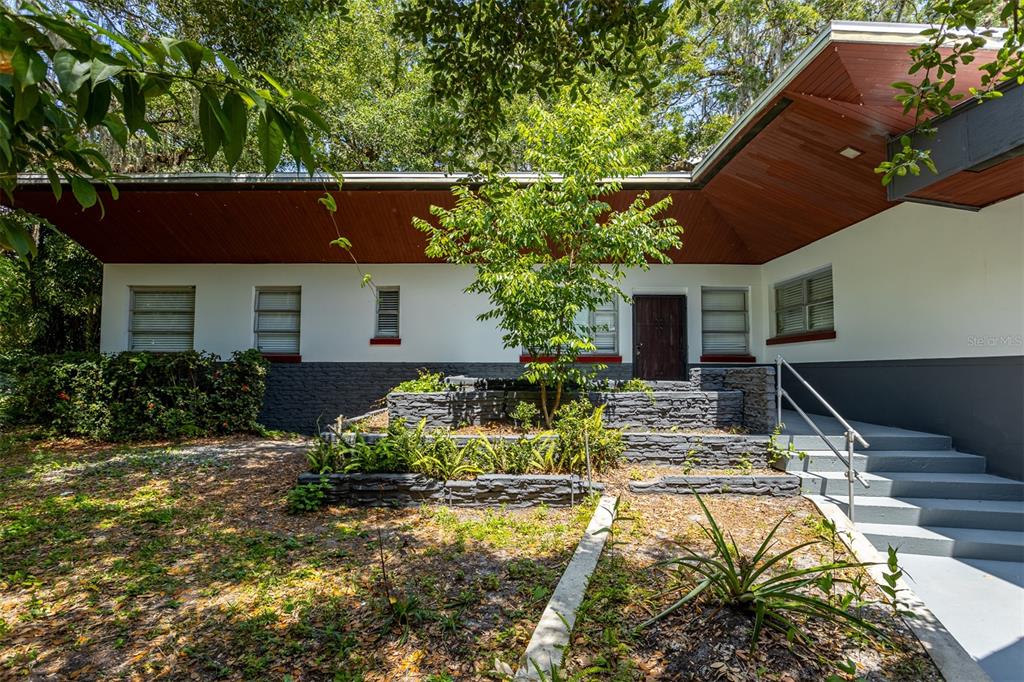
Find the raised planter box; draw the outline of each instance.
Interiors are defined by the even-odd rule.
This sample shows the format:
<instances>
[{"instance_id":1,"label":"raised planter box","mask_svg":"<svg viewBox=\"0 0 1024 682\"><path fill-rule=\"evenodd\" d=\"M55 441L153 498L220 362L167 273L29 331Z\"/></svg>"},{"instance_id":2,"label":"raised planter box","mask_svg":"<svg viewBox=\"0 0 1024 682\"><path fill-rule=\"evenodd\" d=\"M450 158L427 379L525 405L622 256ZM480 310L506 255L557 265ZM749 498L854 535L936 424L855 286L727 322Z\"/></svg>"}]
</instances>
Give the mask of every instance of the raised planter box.
<instances>
[{"instance_id":1,"label":"raised planter box","mask_svg":"<svg viewBox=\"0 0 1024 682\"><path fill-rule=\"evenodd\" d=\"M332 485L325 496L328 504L342 504L351 506L398 507L416 506L426 503L473 507L487 506L528 507L543 504L562 507L580 503L590 490L585 480L575 475L526 475L486 474L470 480L441 481L418 474L405 473L355 474L328 474L323 476L311 473L302 473L297 480L300 485L316 484L324 478ZM603 491L603 485L594 482L593 491Z\"/></svg>"},{"instance_id":2,"label":"raised planter box","mask_svg":"<svg viewBox=\"0 0 1024 682\"><path fill-rule=\"evenodd\" d=\"M770 436L760 435L706 435L666 432L639 432L625 431L622 436L624 446L623 459L627 462L642 464L667 465L683 465L688 463L695 467L729 469L748 464L756 468L770 468L769 455ZM468 441L485 438L477 435L458 435L451 437L458 446L464 446ZM519 440L525 436L511 435L485 436L491 442ZM367 443L373 444L383 437L383 433L366 433L361 435ZM544 440L557 437L553 435L541 434L528 437ZM350 432L343 436L350 444L354 437Z\"/></svg>"},{"instance_id":3,"label":"raised planter box","mask_svg":"<svg viewBox=\"0 0 1024 682\"><path fill-rule=\"evenodd\" d=\"M683 428L725 428L743 425L744 395L740 390L698 390L642 392L592 392L587 397L596 405L605 404L604 421L608 427ZM457 390L433 393L389 393L387 400L390 419L403 419L412 426L424 418L429 428L458 427L466 425L477 425L508 419L511 412L520 401L539 403L539 394L535 391L504 391L461 388Z\"/></svg>"},{"instance_id":4,"label":"raised planter box","mask_svg":"<svg viewBox=\"0 0 1024 682\"><path fill-rule=\"evenodd\" d=\"M757 468L767 468L769 464L769 451L770 437L765 435L697 435L678 433L652 432L624 432L623 439L625 446L624 459L630 462L666 465L680 465L688 463L701 468L733 468L747 462Z\"/></svg>"},{"instance_id":5,"label":"raised planter box","mask_svg":"<svg viewBox=\"0 0 1024 682\"><path fill-rule=\"evenodd\" d=\"M769 476L723 476L693 475L691 476L664 476L651 480L630 482L629 487L631 491L637 493L698 494L738 494L781 497L786 496L795 496L800 494L800 478L791 475Z\"/></svg>"}]
</instances>

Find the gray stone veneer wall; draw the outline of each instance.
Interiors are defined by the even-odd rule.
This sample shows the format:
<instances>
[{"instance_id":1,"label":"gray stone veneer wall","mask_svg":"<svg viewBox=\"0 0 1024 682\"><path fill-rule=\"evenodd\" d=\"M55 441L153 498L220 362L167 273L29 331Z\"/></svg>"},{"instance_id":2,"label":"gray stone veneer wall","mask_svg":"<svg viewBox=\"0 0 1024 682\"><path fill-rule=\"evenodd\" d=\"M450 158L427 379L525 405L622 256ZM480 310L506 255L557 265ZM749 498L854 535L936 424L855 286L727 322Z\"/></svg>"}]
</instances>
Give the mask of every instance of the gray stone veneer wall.
<instances>
[{"instance_id":1,"label":"gray stone veneer wall","mask_svg":"<svg viewBox=\"0 0 1024 682\"><path fill-rule=\"evenodd\" d=\"M747 462L757 468L767 468L769 464L769 437L737 435L718 436L657 432L625 432L622 437L626 448L622 456L628 461L639 463L681 465L690 462L695 468L733 468Z\"/></svg>"},{"instance_id":2,"label":"gray stone veneer wall","mask_svg":"<svg viewBox=\"0 0 1024 682\"><path fill-rule=\"evenodd\" d=\"M690 369L690 381L702 390L739 390L743 392L743 413L742 424L749 431L755 433L770 433L775 425L776 399L776 370L774 366L759 366L746 367L696 367Z\"/></svg>"},{"instance_id":3,"label":"gray stone veneer wall","mask_svg":"<svg viewBox=\"0 0 1024 682\"><path fill-rule=\"evenodd\" d=\"M453 506L491 506L524 507L546 504L550 506L568 506L582 502L589 490L586 481L575 475L524 475L488 474L469 480L440 481L417 474L330 474L326 477L331 486L326 493L326 502L356 506L417 506L428 501ZM322 477L316 474L306 473L299 476L299 485L318 483ZM603 485L594 482L594 491L603 491Z\"/></svg>"},{"instance_id":4,"label":"gray stone veneer wall","mask_svg":"<svg viewBox=\"0 0 1024 682\"><path fill-rule=\"evenodd\" d=\"M389 390L402 381L416 377L420 369L452 375L498 378L516 378L521 375L522 365L518 363L404 363L374 362L362 363L302 362L302 363L273 363L268 374L265 400L259 421L269 428L312 434L321 430L340 415L351 416L362 414L376 407L383 407L383 401ZM611 379L629 379L633 366L628 364L610 364L602 375Z\"/></svg>"},{"instance_id":5,"label":"gray stone veneer wall","mask_svg":"<svg viewBox=\"0 0 1024 682\"><path fill-rule=\"evenodd\" d=\"M629 484L630 491L636 493L707 494L738 494L768 496L797 496L800 492L800 478L790 475L768 476L702 476L664 476L646 481L634 481Z\"/></svg>"}]
</instances>

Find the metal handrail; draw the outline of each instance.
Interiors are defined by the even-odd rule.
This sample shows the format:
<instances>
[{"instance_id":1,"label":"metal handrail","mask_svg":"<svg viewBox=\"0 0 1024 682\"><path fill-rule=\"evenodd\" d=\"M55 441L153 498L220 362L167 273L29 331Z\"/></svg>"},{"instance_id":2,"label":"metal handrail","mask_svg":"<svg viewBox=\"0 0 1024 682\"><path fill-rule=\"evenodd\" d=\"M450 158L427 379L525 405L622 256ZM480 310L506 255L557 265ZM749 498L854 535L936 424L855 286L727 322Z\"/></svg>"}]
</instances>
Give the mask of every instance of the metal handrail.
<instances>
[{"instance_id":1,"label":"metal handrail","mask_svg":"<svg viewBox=\"0 0 1024 682\"><path fill-rule=\"evenodd\" d=\"M865 447L869 447L868 443L782 356L778 354L776 361L777 424L782 425L782 410L783 398L787 399L803 419L847 468L848 494L848 517L854 522L855 511L854 496L854 481L860 481L865 488L870 488L869 484L853 466L855 442L859 442ZM844 428L846 444L846 456L843 455L782 386L782 368L787 367L803 385L829 412Z\"/></svg>"}]
</instances>

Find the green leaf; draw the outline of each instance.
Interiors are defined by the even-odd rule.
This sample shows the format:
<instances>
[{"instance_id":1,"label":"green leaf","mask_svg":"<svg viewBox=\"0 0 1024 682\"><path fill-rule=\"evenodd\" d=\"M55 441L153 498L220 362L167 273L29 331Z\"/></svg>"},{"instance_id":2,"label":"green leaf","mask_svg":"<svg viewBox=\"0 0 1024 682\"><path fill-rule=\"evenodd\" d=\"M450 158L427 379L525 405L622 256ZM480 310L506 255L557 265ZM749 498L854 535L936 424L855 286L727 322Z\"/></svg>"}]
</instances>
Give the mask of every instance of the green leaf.
<instances>
[{"instance_id":1,"label":"green leaf","mask_svg":"<svg viewBox=\"0 0 1024 682\"><path fill-rule=\"evenodd\" d=\"M91 65L91 61L80 61L78 55L82 54L68 50L58 50L52 58L53 67L58 79L61 89L67 94L74 94L88 81Z\"/></svg>"},{"instance_id":2,"label":"green leaf","mask_svg":"<svg viewBox=\"0 0 1024 682\"><path fill-rule=\"evenodd\" d=\"M188 64L193 74L198 71L204 59L207 55L208 50L198 43L190 40L181 40L173 43L173 47L169 51L172 55L179 56Z\"/></svg>"},{"instance_id":3,"label":"green leaf","mask_svg":"<svg viewBox=\"0 0 1024 682\"><path fill-rule=\"evenodd\" d=\"M330 128L326 122L319 113L305 105L299 104L292 107L292 111L299 114L311 122L324 132L329 133L331 132Z\"/></svg>"},{"instance_id":4,"label":"green leaf","mask_svg":"<svg viewBox=\"0 0 1024 682\"><path fill-rule=\"evenodd\" d=\"M343 249L347 251L352 248L352 244L350 240L344 237L339 237L336 239L331 241L330 244L332 246L336 246Z\"/></svg>"},{"instance_id":5,"label":"green leaf","mask_svg":"<svg viewBox=\"0 0 1024 682\"><path fill-rule=\"evenodd\" d=\"M288 91L283 88L275 79L268 74L262 71L259 71L259 74L278 91L278 93L284 97L288 97L289 95Z\"/></svg>"},{"instance_id":6,"label":"green leaf","mask_svg":"<svg viewBox=\"0 0 1024 682\"><path fill-rule=\"evenodd\" d=\"M104 119L108 111L112 96L112 87L110 81L104 81L91 91L85 89L79 90L79 96L80 100L84 96L88 96L88 104L83 118L87 127L92 127L100 124Z\"/></svg>"},{"instance_id":7,"label":"green leaf","mask_svg":"<svg viewBox=\"0 0 1024 682\"><path fill-rule=\"evenodd\" d=\"M127 145L128 133L127 129L120 119L117 115L109 114L104 118L102 123L111 135L111 136L118 144L122 148Z\"/></svg>"},{"instance_id":8,"label":"green leaf","mask_svg":"<svg viewBox=\"0 0 1024 682\"><path fill-rule=\"evenodd\" d=\"M52 191L56 200L59 201L62 195L62 185L58 174L52 166L48 166L46 169L46 173L51 186Z\"/></svg>"},{"instance_id":9,"label":"green leaf","mask_svg":"<svg viewBox=\"0 0 1024 682\"><path fill-rule=\"evenodd\" d=\"M283 150L284 138L280 127L277 121L270 112L266 112L260 117L257 129L259 148L263 163L264 172L269 175L276 169L280 162Z\"/></svg>"},{"instance_id":10,"label":"green leaf","mask_svg":"<svg viewBox=\"0 0 1024 682\"><path fill-rule=\"evenodd\" d=\"M224 138L224 133L218 118L220 106L212 94L205 89L201 93L198 109L199 121L205 156L208 161L213 159L219 149Z\"/></svg>"},{"instance_id":11,"label":"green leaf","mask_svg":"<svg viewBox=\"0 0 1024 682\"><path fill-rule=\"evenodd\" d=\"M38 86L31 85L15 91L13 115L15 123L26 120L34 109L39 99L39 93Z\"/></svg>"},{"instance_id":12,"label":"green leaf","mask_svg":"<svg viewBox=\"0 0 1024 682\"><path fill-rule=\"evenodd\" d=\"M96 204L98 197L96 190L91 183L77 175L71 176L71 184L73 193L76 199L85 210Z\"/></svg>"},{"instance_id":13,"label":"green leaf","mask_svg":"<svg viewBox=\"0 0 1024 682\"><path fill-rule=\"evenodd\" d=\"M226 122L224 148L225 158L229 167L234 167L238 161L243 151L247 134L248 122L248 109L241 96L234 92L226 94L223 105L223 112Z\"/></svg>"},{"instance_id":14,"label":"green leaf","mask_svg":"<svg viewBox=\"0 0 1024 682\"><path fill-rule=\"evenodd\" d=\"M35 256L37 247L32 235L26 227L6 214L0 214L0 250L7 250L15 252L22 260L27 262L30 258Z\"/></svg>"},{"instance_id":15,"label":"green leaf","mask_svg":"<svg viewBox=\"0 0 1024 682\"><path fill-rule=\"evenodd\" d=\"M95 89L98 85L107 81L125 69L125 65L115 62L113 64L109 58L97 57L93 59L91 67L91 75L92 87Z\"/></svg>"},{"instance_id":16,"label":"green leaf","mask_svg":"<svg viewBox=\"0 0 1024 682\"><path fill-rule=\"evenodd\" d=\"M11 63L16 79L21 82L21 87L45 82L47 67L42 57L25 43L21 43L17 47L11 59Z\"/></svg>"},{"instance_id":17,"label":"green leaf","mask_svg":"<svg viewBox=\"0 0 1024 682\"><path fill-rule=\"evenodd\" d=\"M142 128L145 123L145 112L146 106L145 99L138 82L133 75L128 74L122 78L122 100L125 122L130 132L134 132Z\"/></svg>"},{"instance_id":18,"label":"green leaf","mask_svg":"<svg viewBox=\"0 0 1024 682\"><path fill-rule=\"evenodd\" d=\"M325 207L329 213L336 213L337 209L337 205L333 195L326 193L318 199L318 202L325 206Z\"/></svg>"}]
</instances>

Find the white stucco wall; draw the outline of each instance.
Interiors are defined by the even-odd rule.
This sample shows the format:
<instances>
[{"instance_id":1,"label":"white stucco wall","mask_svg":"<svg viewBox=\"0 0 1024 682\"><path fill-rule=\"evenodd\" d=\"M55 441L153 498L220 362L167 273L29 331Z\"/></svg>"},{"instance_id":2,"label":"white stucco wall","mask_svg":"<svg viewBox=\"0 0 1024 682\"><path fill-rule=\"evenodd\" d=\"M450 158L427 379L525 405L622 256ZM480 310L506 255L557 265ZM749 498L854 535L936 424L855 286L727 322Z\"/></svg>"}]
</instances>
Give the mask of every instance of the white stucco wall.
<instances>
[{"instance_id":1,"label":"white stucco wall","mask_svg":"<svg viewBox=\"0 0 1024 682\"><path fill-rule=\"evenodd\" d=\"M1024 194L976 212L905 203L761 266L761 289L766 297L764 307L770 306L774 284L832 263L836 339L770 346L765 349L771 358L778 352L792 362L1003 356L1024 354ZM772 315L761 317L760 338L772 335Z\"/></svg>"},{"instance_id":2,"label":"white stucco wall","mask_svg":"<svg viewBox=\"0 0 1024 682\"><path fill-rule=\"evenodd\" d=\"M1018 355L1024 352L1024 195L974 213L914 204L901 205L762 266L661 265L628 274L622 289L631 294L687 294L688 361L698 363L701 351L700 286L749 287L753 353L759 362L770 361L778 351L792 362ZM355 266L326 264L251 265L203 265L113 264L105 266L101 348L108 353L128 348L129 287L140 285L194 285L196 289L195 348L223 355L253 346L253 296L257 286L302 286L301 353L304 361L391 362L516 362L518 350L503 349L497 328L474 318L487 307L485 299L462 293L472 276L470 269L444 265L363 265L379 286L401 286L401 346L371 346L375 308L371 292L359 286L361 275ZM836 340L767 346L763 342L772 335L772 285L829 264L833 266ZM625 362L631 362L632 335L630 306L620 304L619 350Z\"/></svg>"},{"instance_id":3,"label":"white stucco wall","mask_svg":"<svg viewBox=\"0 0 1024 682\"><path fill-rule=\"evenodd\" d=\"M329 264L217 265L110 264L105 266L101 348L105 352L120 352L128 347L130 286L174 286L191 285L196 287L195 348L224 355L253 346L253 311L256 286L302 286L302 301L300 345L303 361L389 362L517 362L519 351L503 348L499 332L492 322L478 322L475 317L486 309L486 298L462 293L472 279L471 268L445 265L367 265L362 267L379 286L400 286L400 346L369 345L374 332L375 303L371 291L359 287L362 276L355 266ZM684 294L688 296L687 321L690 362L698 361L700 353L699 287L712 285L757 288L760 278L758 266L712 266L656 265L646 272L630 272L623 283L623 290L631 294ZM631 361L632 334L630 306L620 303L620 351L626 363ZM752 329L761 328L761 307L753 313Z\"/></svg>"}]
</instances>

